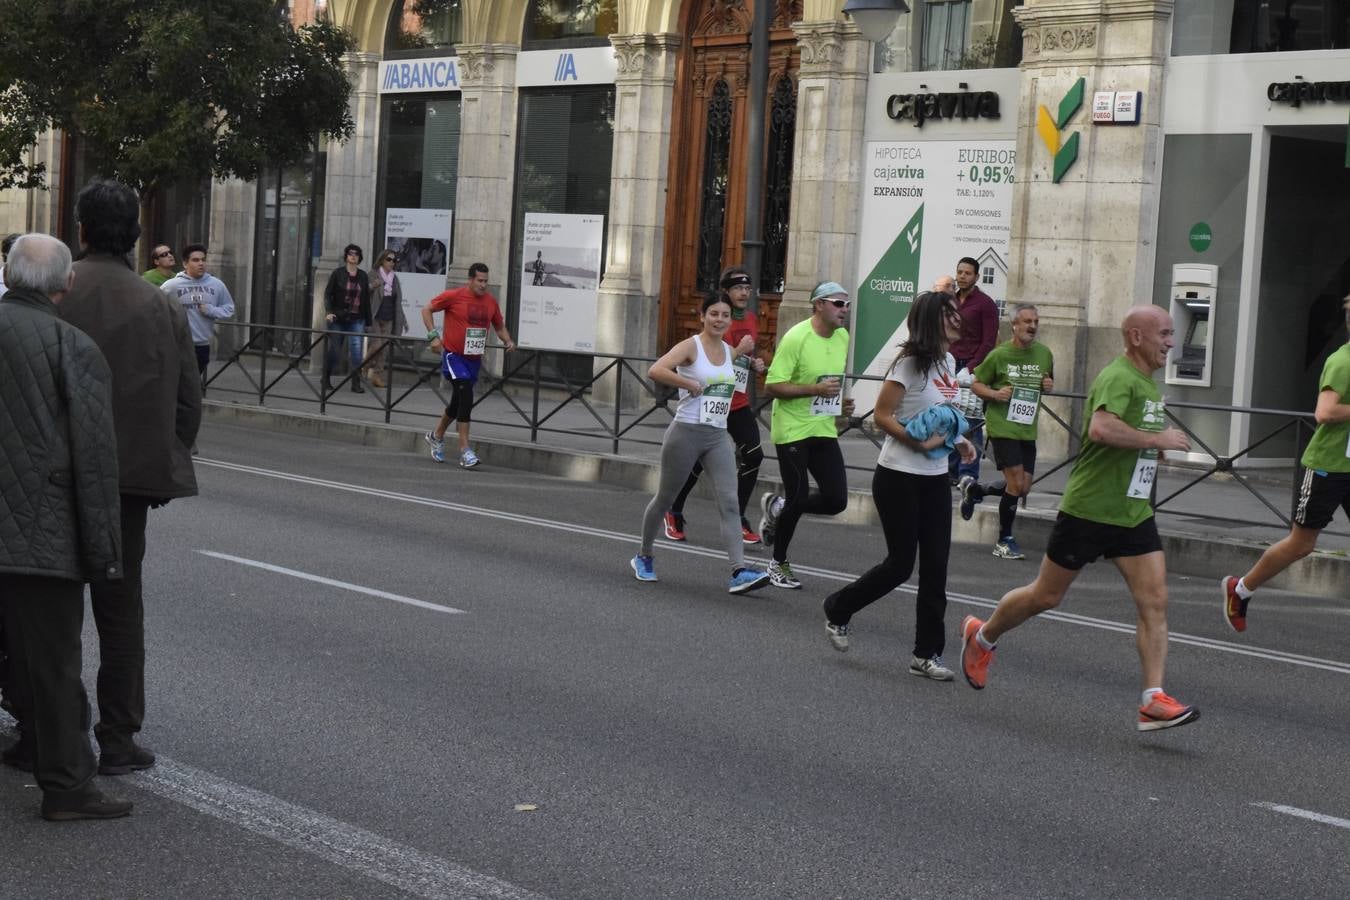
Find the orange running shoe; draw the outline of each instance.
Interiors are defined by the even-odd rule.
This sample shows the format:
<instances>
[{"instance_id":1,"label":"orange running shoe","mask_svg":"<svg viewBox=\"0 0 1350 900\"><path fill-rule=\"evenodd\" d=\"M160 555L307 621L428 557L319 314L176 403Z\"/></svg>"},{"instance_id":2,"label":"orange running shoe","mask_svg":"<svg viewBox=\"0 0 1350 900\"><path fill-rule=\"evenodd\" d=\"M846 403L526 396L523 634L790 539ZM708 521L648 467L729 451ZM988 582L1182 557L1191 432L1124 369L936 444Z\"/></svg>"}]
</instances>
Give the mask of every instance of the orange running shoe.
<instances>
[{"instance_id":1,"label":"orange running shoe","mask_svg":"<svg viewBox=\"0 0 1350 900\"><path fill-rule=\"evenodd\" d=\"M1153 695L1148 705L1139 708L1138 731L1158 730L1183 725L1198 720L1201 712L1195 707L1184 705L1165 693L1160 692Z\"/></svg>"},{"instance_id":2,"label":"orange running shoe","mask_svg":"<svg viewBox=\"0 0 1350 900\"><path fill-rule=\"evenodd\" d=\"M1221 588L1224 598L1224 619L1233 631L1241 633L1246 629L1246 612L1250 598L1243 599L1237 594L1236 589L1239 579L1232 576L1227 576L1221 580Z\"/></svg>"},{"instance_id":3,"label":"orange running shoe","mask_svg":"<svg viewBox=\"0 0 1350 900\"><path fill-rule=\"evenodd\" d=\"M995 651L984 649L975 638L984 622L972 616L965 616L961 626L962 642L960 662L963 675L972 688L979 690L985 687L987 679L987 671Z\"/></svg>"}]
</instances>

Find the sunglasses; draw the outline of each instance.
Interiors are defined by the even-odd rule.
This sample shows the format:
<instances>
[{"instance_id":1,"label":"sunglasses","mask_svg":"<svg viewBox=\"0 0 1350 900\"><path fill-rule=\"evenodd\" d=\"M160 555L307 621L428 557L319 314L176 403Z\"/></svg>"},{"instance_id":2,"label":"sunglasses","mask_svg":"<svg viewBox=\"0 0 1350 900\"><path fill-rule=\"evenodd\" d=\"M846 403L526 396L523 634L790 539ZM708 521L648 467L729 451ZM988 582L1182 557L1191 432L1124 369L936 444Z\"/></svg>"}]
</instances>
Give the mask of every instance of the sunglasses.
<instances>
[{"instance_id":1,"label":"sunglasses","mask_svg":"<svg viewBox=\"0 0 1350 900\"><path fill-rule=\"evenodd\" d=\"M396 257L392 256L385 256L380 262L395 262L397 261Z\"/></svg>"},{"instance_id":2,"label":"sunglasses","mask_svg":"<svg viewBox=\"0 0 1350 900\"><path fill-rule=\"evenodd\" d=\"M171 257L174 255L172 251L164 251L164 252L153 254L152 258L157 259L165 257Z\"/></svg>"},{"instance_id":3,"label":"sunglasses","mask_svg":"<svg viewBox=\"0 0 1350 900\"><path fill-rule=\"evenodd\" d=\"M846 299L842 299L822 298L823 301L828 303L839 309L848 309L851 305L852 300Z\"/></svg>"}]
</instances>

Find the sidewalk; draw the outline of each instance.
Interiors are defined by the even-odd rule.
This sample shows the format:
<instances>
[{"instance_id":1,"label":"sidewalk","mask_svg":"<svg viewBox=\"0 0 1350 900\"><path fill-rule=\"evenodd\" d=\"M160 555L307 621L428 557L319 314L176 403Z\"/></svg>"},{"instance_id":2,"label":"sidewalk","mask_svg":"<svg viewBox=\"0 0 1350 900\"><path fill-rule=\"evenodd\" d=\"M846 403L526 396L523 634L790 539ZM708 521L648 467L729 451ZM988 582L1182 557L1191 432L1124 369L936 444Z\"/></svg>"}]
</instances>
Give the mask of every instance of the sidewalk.
<instances>
[{"instance_id":1,"label":"sidewalk","mask_svg":"<svg viewBox=\"0 0 1350 900\"><path fill-rule=\"evenodd\" d=\"M659 445L671 415L658 409L627 432L616 455L607 427L612 427L614 411L587 398L599 419L575 400L548 416L567 396L558 389L541 391L538 418L548 417L533 444L528 422L534 400L527 384L522 395L513 397L523 414L496 390L474 408L473 445L484 464L620 485L652 493L656 488ZM387 447L421 455L428 451L421 435L434 425L444 403L426 383L399 402L387 425L379 399L385 391L354 394L345 386L335 393L322 415L316 394L319 377L311 376L309 388L299 373L290 372L267 394L265 406L238 366L225 369L208 388L206 414L209 421L304 434L311 437ZM1244 572L1268 545L1288 533L1270 510L1232 476L1210 476L1160 508L1157 515L1171 570L1211 578ZM1330 533L1323 536L1322 549L1290 568L1270 586L1317 596L1343 598L1350 594L1350 540ZM1018 517L1017 536L1029 558L1028 575L1049 534L1069 468L1064 468L1038 483ZM840 437L851 488L850 505L841 518L852 523L877 523L869 487L878 449L856 429ZM1287 516L1291 506L1293 470L1264 470L1246 476L1254 491ZM997 502L982 502L969 523L954 515L954 539L992 546L997 538ZM1202 470L1163 466L1159 472L1157 497L1161 501L1196 478ZM760 484L767 490L777 487L777 463L766 457ZM981 476L986 482L996 477L991 460L982 465ZM1059 460L1038 460L1038 469L1048 473ZM621 427L628 427L636 415L624 413ZM772 455L767 426L764 430L766 455ZM1330 530L1343 531L1346 523L1337 519ZM412 383L395 385L395 398ZM249 373L257 380L256 360Z\"/></svg>"}]
</instances>

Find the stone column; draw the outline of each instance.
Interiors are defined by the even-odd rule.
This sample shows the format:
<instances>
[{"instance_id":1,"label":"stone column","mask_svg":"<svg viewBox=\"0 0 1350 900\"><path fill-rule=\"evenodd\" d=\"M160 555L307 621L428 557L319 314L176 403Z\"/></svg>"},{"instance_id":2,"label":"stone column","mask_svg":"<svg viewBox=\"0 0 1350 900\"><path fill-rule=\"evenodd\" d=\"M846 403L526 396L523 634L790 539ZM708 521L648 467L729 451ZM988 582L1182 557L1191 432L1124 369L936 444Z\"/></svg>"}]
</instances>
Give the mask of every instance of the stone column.
<instances>
[{"instance_id":1,"label":"stone column","mask_svg":"<svg viewBox=\"0 0 1350 900\"><path fill-rule=\"evenodd\" d=\"M1019 179L1014 195L1009 302L1034 302L1039 306L1043 329L1040 338L1056 353L1056 388L1084 392L1101 367L1121 350L1118 324L1126 308L1151 301L1160 171L1162 85L1170 38L1172 0L1031 0L1013 12L1023 31L1024 48L1018 130ZM1054 183L1054 155L1036 130L1037 114L1041 105L1057 120L1061 102L1081 77L1085 79L1083 106L1058 129L1061 147L1078 134L1077 157ZM1091 121L1092 93L1109 90L1141 90L1144 100L1139 126L1094 126Z\"/></svg>"},{"instance_id":2,"label":"stone column","mask_svg":"<svg viewBox=\"0 0 1350 900\"><path fill-rule=\"evenodd\" d=\"M327 146L322 248L313 285L312 327L318 329L325 325L323 294L329 272L345 263L341 251L348 243L357 243L365 252L364 266L368 266L378 248L374 247L379 113L378 72L379 55L370 53L349 53L345 62L352 88L349 104L356 127L353 135L344 143L330 142ZM311 359L315 371L321 371L322 358Z\"/></svg>"},{"instance_id":3,"label":"stone column","mask_svg":"<svg viewBox=\"0 0 1350 900\"><path fill-rule=\"evenodd\" d=\"M617 58L615 114L605 274L599 289L597 351L634 357L656 355L667 183L677 51L681 41L680 35L648 33L610 36ZM596 398L609 403L615 401L615 380L607 377L596 385ZM621 401L628 403L638 398L637 384L630 382ZM611 361L597 360L598 367Z\"/></svg>"},{"instance_id":4,"label":"stone column","mask_svg":"<svg viewBox=\"0 0 1350 900\"><path fill-rule=\"evenodd\" d=\"M837 21L792 23L800 45L800 59L785 291L778 315L778 335L810 315L809 292L816 282L828 278L852 287L856 279L857 231L860 213L865 103L872 46L853 25Z\"/></svg>"},{"instance_id":5,"label":"stone column","mask_svg":"<svg viewBox=\"0 0 1350 900\"><path fill-rule=\"evenodd\" d=\"M489 289L505 306L510 260L511 224L516 147L517 98L515 85L516 59L519 49L515 44L457 44L461 85L461 132L456 204L454 212L454 249L448 285L463 284L467 279L467 267L474 262L484 262L489 268ZM484 358L489 371L501 372L502 351L490 350Z\"/></svg>"}]
</instances>

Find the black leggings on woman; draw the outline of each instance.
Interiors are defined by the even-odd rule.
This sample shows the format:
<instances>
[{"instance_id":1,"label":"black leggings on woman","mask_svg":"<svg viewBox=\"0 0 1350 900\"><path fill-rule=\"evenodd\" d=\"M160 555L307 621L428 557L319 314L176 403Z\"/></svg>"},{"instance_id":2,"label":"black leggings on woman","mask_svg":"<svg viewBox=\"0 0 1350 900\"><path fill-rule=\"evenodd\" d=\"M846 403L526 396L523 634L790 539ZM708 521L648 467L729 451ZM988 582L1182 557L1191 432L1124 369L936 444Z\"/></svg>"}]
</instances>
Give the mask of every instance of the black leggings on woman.
<instances>
[{"instance_id":1,"label":"black leggings on woman","mask_svg":"<svg viewBox=\"0 0 1350 900\"><path fill-rule=\"evenodd\" d=\"M871 489L882 525L887 548L886 558L850 584L828 597L825 602L826 617L835 625L847 624L855 613L890 592L910 578L917 558L919 578L916 600L916 628L913 655L924 660L943 653L945 638L944 618L947 600L945 591L951 536L951 490L947 474L917 475L877 466Z\"/></svg>"},{"instance_id":2,"label":"black leggings on woman","mask_svg":"<svg viewBox=\"0 0 1350 900\"><path fill-rule=\"evenodd\" d=\"M759 427L751 407L747 406L730 412L727 419L727 431L734 442L737 462L737 481L740 516L744 518L747 505L756 487L759 470L763 457ZM694 465L692 472L671 506L671 512L682 515L687 498L696 485L703 470L701 463Z\"/></svg>"}]
</instances>

